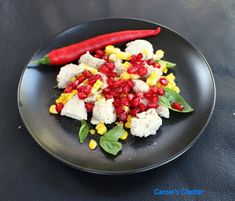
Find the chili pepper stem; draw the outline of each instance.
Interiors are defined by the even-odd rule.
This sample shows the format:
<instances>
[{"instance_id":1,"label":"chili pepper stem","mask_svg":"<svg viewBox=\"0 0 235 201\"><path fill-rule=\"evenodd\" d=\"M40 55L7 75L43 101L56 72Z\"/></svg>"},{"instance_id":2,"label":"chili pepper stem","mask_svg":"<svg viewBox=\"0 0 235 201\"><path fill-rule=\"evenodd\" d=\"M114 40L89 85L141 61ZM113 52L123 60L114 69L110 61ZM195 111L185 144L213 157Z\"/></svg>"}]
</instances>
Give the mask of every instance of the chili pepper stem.
<instances>
[{"instance_id":1,"label":"chili pepper stem","mask_svg":"<svg viewBox=\"0 0 235 201\"><path fill-rule=\"evenodd\" d=\"M45 56L37 60L31 62L31 64L40 64L49 65L50 64L50 60L48 56L49 55L45 55Z\"/></svg>"}]
</instances>

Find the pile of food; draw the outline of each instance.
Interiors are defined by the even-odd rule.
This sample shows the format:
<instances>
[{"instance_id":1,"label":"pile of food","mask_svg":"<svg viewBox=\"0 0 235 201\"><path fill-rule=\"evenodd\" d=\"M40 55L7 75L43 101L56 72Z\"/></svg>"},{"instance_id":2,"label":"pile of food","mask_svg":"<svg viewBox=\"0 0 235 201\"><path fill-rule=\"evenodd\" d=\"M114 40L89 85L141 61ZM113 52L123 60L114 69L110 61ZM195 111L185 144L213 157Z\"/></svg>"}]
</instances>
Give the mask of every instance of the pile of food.
<instances>
[{"instance_id":1,"label":"pile of food","mask_svg":"<svg viewBox=\"0 0 235 201\"><path fill-rule=\"evenodd\" d=\"M162 118L169 118L170 114L168 109L180 112L191 112L193 110L179 94L181 89L175 84L175 77L173 73L168 73L169 69L175 67L176 64L163 60L164 56L164 51L159 49L154 51L152 44L146 40L138 39L127 43L124 51L119 48L112 45L108 45L102 49L97 49L91 53L88 51L79 56L78 64L70 63L63 66L57 76L58 88L64 90L61 94L50 107L49 111L53 114L58 114L81 121L81 127L79 133L80 142L83 143L89 134L93 135L96 133L101 135L99 142L102 149L111 154L116 155L122 149L122 145L118 139L126 140L129 132L132 136L143 137L147 137L151 135L155 135L157 131L162 124ZM92 138L89 143L89 148L92 150L97 147L97 142ZM108 131L106 125L111 124L115 126ZM91 113L92 118L88 120L88 113ZM86 122L91 121L91 125Z\"/></svg>"}]
</instances>

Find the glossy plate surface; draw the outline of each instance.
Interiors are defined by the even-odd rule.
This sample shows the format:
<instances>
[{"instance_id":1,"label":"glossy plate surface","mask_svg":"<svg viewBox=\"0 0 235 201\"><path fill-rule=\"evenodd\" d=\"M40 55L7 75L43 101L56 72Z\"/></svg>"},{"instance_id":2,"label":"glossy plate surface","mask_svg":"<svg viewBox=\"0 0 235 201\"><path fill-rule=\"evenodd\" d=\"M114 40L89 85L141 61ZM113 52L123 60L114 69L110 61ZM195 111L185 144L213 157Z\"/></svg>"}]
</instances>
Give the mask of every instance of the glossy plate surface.
<instances>
[{"instance_id":1,"label":"glossy plate surface","mask_svg":"<svg viewBox=\"0 0 235 201\"><path fill-rule=\"evenodd\" d=\"M40 58L51 50L105 33L130 29L153 29L160 25L162 29L160 35L145 39L152 43L155 49L163 49L165 52L165 59L177 63L177 68L170 70L175 73L177 82L181 89L181 94L194 109L195 111L189 114L182 114L171 112L170 119L163 119L163 125L155 136L151 136L147 138L139 138L130 136L123 144L123 151L116 157L111 157L103 153L99 147L94 151L89 150L88 146L89 138L81 146L77 136L80 126L80 122L65 117L53 116L48 113L48 109L60 92L52 87L56 85L56 76L60 69L47 66L31 66L27 65L23 71L18 90L18 104L20 113L24 123L32 136L43 149L58 159L73 167L90 172L104 174L129 174L148 170L164 164L176 158L190 148L198 138L207 124L212 114L215 102L215 85L213 75L207 62L200 52L181 36L175 32L161 25L151 22L134 19L104 19L102 20L94 21L71 28L57 35L35 53L30 62Z\"/></svg>"}]
</instances>

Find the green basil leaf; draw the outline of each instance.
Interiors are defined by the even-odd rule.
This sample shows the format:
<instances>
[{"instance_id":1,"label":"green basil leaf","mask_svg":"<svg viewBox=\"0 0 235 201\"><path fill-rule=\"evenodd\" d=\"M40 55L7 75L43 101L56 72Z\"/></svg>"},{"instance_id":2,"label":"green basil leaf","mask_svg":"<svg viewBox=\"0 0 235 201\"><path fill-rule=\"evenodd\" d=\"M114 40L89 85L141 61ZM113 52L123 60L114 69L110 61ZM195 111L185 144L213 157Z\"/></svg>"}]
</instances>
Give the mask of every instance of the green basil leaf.
<instances>
[{"instance_id":1,"label":"green basil leaf","mask_svg":"<svg viewBox=\"0 0 235 201\"><path fill-rule=\"evenodd\" d=\"M118 152L122 149L122 145L118 140L125 132L123 126L117 126L115 127L104 134L100 139L100 145L104 151L113 155L117 155Z\"/></svg>"},{"instance_id":2,"label":"green basil leaf","mask_svg":"<svg viewBox=\"0 0 235 201\"><path fill-rule=\"evenodd\" d=\"M170 107L171 110L178 112L185 113L192 112L193 110L193 108L184 100L185 99L173 90L168 88L164 88L165 92L165 96L170 104L175 103L173 102L177 102L184 106L184 109L181 111L174 109Z\"/></svg>"},{"instance_id":3,"label":"green basil leaf","mask_svg":"<svg viewBox=\"0 0 235 201\"><path fill-rule=\"evenodd\" d=\"M81 122L81 126L79 131L79 135L80 143L83 143L87 137L89 132L89 126L85 120L82 120Z\"/></svg>"},{"instance_id":4,"label":"green basil leaf","mask_svg":"<svg viewBox=\"0 0 235 201\"><path fill-rule=\"evenodd\" d=\"M159 96L159 104L167 108L171 108L171 106L168 100L165 96Z\"/></svg>"},{"instance_id":5,"label":"green basil leaf","mask_svg":"<svg viewBox=\"0 0 235 201\"><path fill-rule=\"evenodd\" d=\"M172 68L176 66L176 63L174 63L164 60L155 60L156 62L160 62L161 64L161 62L165 63L167 69L168 68Z\"/></svg>"}]
</instances>

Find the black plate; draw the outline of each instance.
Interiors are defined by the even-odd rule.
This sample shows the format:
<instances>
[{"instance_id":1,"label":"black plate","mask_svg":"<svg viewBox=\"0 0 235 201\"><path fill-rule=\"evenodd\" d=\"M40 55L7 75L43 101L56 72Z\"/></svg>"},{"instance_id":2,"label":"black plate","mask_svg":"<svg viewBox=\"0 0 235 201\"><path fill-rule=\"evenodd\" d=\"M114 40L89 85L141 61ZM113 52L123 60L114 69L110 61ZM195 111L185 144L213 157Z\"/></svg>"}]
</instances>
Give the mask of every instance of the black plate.
<instances>
[{"instance_id":1,"label":"black plate","mask_svg":"<svg viewBox=\"0 0 235 201\"><path fill-rule=\"evenodd\" d=\"M206 60L199 51L180 35L166 27L153 22L134 19L105 19L94 21L71 28L57 35L35 53L30 62L40 58L51 50L95 36L106 33L111 32L129 29L152 29L161 26L162 30L161 34L157 37L147 38L153 45L155 50L160 48L164 50L166 59L177 63L177 67L172 71L176 74L177 82L181 89L181 93L189 103L196 110L190 114L182 114L171 112L171 118L167 120L163 119L163 125L157 133L157 135L146 138L130 137L124 142L122 151L118 156L114 158L104 154L99 147L94 151L89 150L88 145L89 139L82 146L78 140L77 135L80 124L79 122L65 117L53 116L48 113L48 109L60 92L52 87L56 84L56 75L59 70L52 67L44 66L26 66L23 73L19 84L18 93L18 104L20 113L24 123L32 136L41 147L56 158L73 167L89 172L104 174L126 174L144 171L160 166L178 157L192 146L198 138L207 124L212 114L215 102L215 85L213 76L209 66Z\"/></svg>"}]
</instances>

